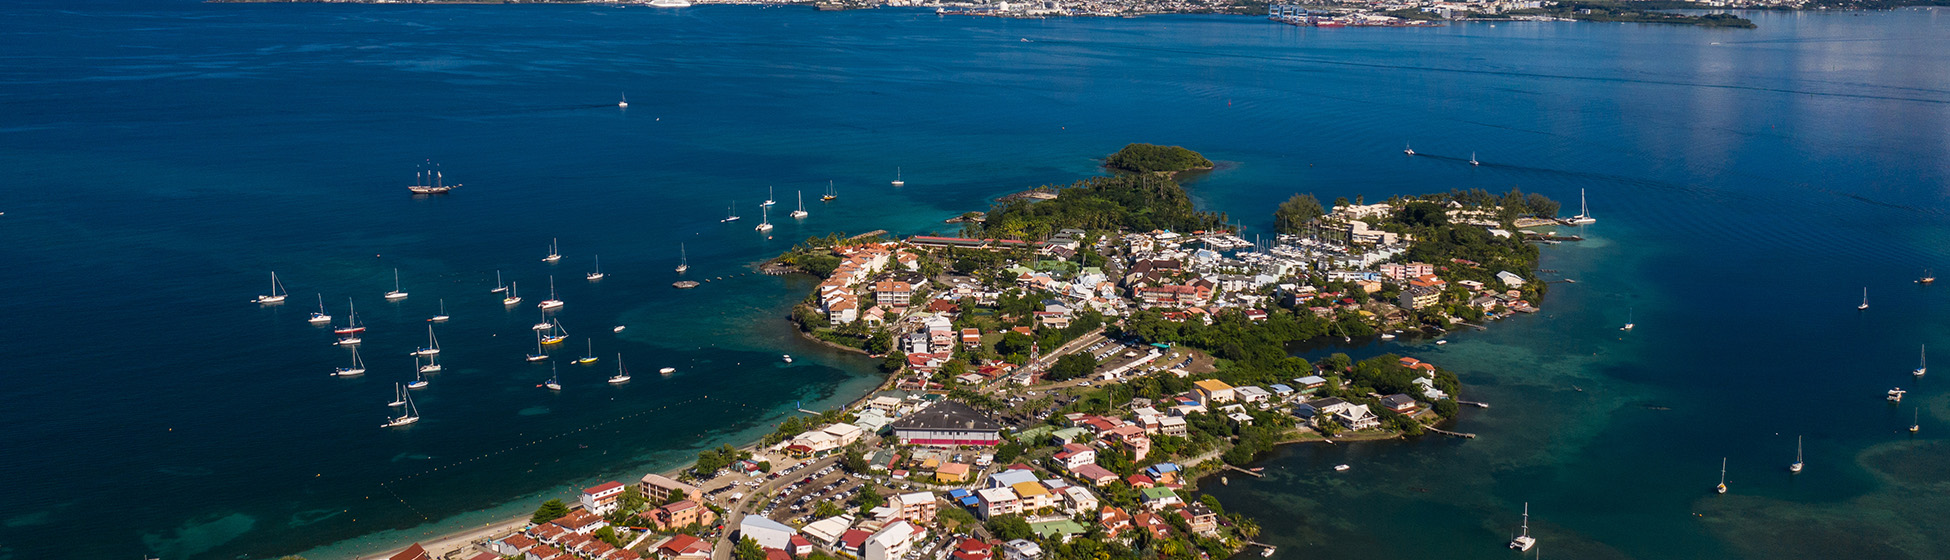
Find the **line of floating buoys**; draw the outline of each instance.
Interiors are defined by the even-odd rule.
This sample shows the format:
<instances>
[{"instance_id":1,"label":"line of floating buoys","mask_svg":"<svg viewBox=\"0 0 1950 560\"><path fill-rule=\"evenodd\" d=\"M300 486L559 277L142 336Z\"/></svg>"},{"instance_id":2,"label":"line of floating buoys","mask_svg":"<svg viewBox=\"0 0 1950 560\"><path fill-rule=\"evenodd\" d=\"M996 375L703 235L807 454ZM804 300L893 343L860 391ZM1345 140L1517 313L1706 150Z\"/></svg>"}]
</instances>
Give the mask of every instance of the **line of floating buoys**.
<instances>
[{"instance_id":1,"label":"line of floating buoys","mask_svg":"<svg viewBox=\"0 0 1950 560\"><path fill-rule=\"evenodd\" d=\"M527 447L566 436L577 432L647 414L661 411L674 407L710 399L708 395L698 397L646 410L593 424L567 432L545 437L512 447L482 454L469 459L458 461L447 465L400 477L381 483L382 486L415 478L450 467Z\"/></svg>"}]
</instances>

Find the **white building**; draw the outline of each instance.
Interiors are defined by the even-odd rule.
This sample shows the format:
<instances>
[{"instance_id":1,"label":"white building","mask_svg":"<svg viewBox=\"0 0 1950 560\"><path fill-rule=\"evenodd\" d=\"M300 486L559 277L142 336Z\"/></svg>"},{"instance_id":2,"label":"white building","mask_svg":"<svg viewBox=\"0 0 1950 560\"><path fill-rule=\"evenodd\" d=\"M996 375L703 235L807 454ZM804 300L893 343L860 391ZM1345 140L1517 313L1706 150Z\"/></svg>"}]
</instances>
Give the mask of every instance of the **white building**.
<instances>
[{"instance_id":1,"label":"white building","mask_svg":"<svg viewBox=\"0 0 1950 560\"><path fill-rule=\"evenodd\" d=\"M913 542L925 534L924 530L905 521L897 521L886 526L869 537L864 547L864 560L900 560L909 553Z\"/></svg>"}]
</instances>

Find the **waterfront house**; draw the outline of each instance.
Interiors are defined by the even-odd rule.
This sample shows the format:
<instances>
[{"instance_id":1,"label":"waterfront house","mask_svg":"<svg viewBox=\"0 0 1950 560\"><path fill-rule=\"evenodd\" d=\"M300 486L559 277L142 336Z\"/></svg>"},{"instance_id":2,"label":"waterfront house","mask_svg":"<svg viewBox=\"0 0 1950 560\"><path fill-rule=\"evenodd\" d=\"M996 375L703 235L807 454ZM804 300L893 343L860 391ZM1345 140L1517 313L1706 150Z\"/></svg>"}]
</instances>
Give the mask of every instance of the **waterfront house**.
<instances>
[{"instance_id":1,"label":"waterfront house","mask_svg":"<svg viewBox=\"0 0 1950 560\"><path fill-rule=\"evenodd\" d=\"M536 540L526 535L517 533L496 541L489 542L488 548L498 555L506 557L522 557L526 552L539 544Z\"/></svg>"},{"instance_id":2,"label":"waterfront house","mask_svg":"<svg viewBox=\"0 0 1950 560\"><path fill-rule=\"evenodd\" d=\"M1369 409L1368 405L1350 405L1341 407L1339 412L1334 413L1334 420L1351 430L1359 430L1372 429L1380 427L1379 418Z\"/></svg>"},{"instance_id":3,"label":"waterfront house","mask_svg":"<svg viewBox=\"0 0 1950 560\"><path fill-rule=\"evenodd\" d=\"M1511 288L1521 287L1525 282L1522 276L1516 274L1506 270L1498 272L1495 276L1502 283Z\"/></svg>"},{"instance_id":4,"label":"waterfront house","mask_svg":"<svg viewBox=\"0 0 1950 560\"><path fill-rule=\"evenodd\" d=\"M1435 305L1440 302L1441 290L1431 286L1413 286L1401 291L1398 297L1398 305L1404 308L1419 310Z\"/></svg>"},{"instance_id":5,"label":"waterfront house","mask_svg":"<svg viewBox=\"0 0 1950 560\"><path fill-rule=\"evenodd\" d=\"M619 499L627 488L623 483L611 481L600 485L584 489L579 497L580 502L584 508L598 515L606 515L616 509L619 504Z\"/></svg>"},{"instance_id":6,"label":"waterfront house","mask_svg":"<svg viewBox=\"0 0 1950 560\"><path fill-rule=\"evenodd\" d=\"M1184 508L1179 510L1178 514L1183 518L1194 533L1211 533L1217 529L1217 513L1203 503L1193 502L1187 504Z\"/></svg>"},{"instance_id":7,"label":"waterfront house","mask_svg":"<svg viewBox=\"0 0 1950 560\"><path fill-rule=\"evenodd\" d=\"M1417 407L1416 401L1410 396L1403 394L1394 394L1385 396L1380 399L1381 405L1395 412L1405 414L1413 413Z\"/></svg>"},{"instance_id":8,"label":"waterfront house","mask_svg":"<svg viewBox=\"0 0 1950 560\"><path fill-rule=\"evenodd\" d=\"M681 496L685 499L701 503L703 499L701 490L694 486L674 480L658 474L652 473L642 477L638 485L638 491L651 503L660 503L672 500L676 496Z\"/></svg>"},{"instance_id":9,"label":"waterfront house","mask_svg":"<svg viewBox=\"0 0 1950 560\"><path fill-rule=\"evenodd\" d=\"M404 550L389 557L389 560L431 560L430 556L424 548L419 543L414 543Z\"/></svg>"}]
</instances>

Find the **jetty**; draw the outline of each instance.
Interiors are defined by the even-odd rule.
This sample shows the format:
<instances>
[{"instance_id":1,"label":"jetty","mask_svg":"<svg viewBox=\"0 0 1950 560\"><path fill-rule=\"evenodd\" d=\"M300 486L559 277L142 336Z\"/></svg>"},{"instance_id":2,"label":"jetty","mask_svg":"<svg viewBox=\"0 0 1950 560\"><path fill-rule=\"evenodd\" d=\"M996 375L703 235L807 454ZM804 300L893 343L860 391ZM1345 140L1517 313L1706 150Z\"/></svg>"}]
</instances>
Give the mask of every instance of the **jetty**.
<instances>
[{"instance_id":1,"label":"jetty","mask_svg":"<svg viewBox=\"0 0 1950 560\"><path fill-rule=\"evenodd\" d=\"M1467 439L1473 439L1477 437L1475 434L1450 431L1432 427L1426 427L1425 429L1434 433Z\"/></svg>"},{"instance_id":2,"label":"jetty","mask_svg":"<svg viewBox=\"0 0 1950 560\"><path fill-rule=\"evenodd\" d=\"M1256 472L1233 465L1227 464L1223 468L1256 477L1264 477L1263 473Z\"/></svg>"},{"instance_id":3,"label":"jetty","mask_svg":"<svg viewBox=\"0 0 1950 560\"><path fill-rule=\"evenodd\" d=\"M1491 405L1487 403L1483 402L1457 400L1456 402L1461 405L1470 405L1475 406L1486 409L1491 407Z\"/></svg>"}]
</instances>

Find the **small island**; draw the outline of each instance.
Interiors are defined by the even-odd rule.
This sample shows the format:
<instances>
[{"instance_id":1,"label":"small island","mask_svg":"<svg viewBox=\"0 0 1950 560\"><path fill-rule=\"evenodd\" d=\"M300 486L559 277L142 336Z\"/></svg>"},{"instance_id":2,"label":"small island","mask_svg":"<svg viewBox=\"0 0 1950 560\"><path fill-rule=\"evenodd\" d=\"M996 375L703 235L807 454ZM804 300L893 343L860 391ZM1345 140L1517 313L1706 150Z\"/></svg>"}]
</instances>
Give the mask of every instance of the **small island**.
<instances>
[{"instance_id":1,"label":"small island","mask_svg":"<svg viewBox=\"0 0 1950 560\"><path fill-rule=\"evenodd\" d=\"M1134 173L1170 173L1198 169L1212 169L1214 164L1197 152L1178 146L1163 146L1141 143L1132 143L1105 159L1105 167L1115 171Z\"/></svg>"}]
</instances>

